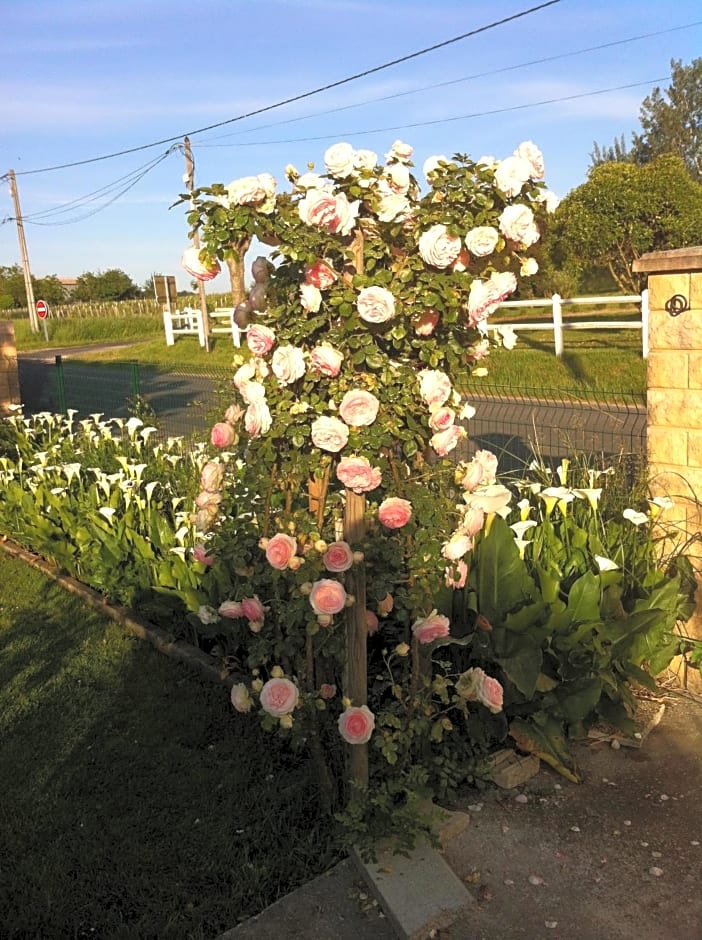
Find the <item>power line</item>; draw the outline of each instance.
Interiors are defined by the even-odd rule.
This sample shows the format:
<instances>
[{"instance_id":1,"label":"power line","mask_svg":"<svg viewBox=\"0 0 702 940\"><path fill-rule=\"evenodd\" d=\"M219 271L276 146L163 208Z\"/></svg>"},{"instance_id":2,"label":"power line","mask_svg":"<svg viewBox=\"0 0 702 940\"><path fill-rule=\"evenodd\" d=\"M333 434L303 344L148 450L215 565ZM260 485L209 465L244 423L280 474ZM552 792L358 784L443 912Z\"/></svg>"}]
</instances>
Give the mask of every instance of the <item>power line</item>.
<instances>
[{"instance_id":1,"label":"power line","mask_svg":"<svg viewBox=\"0 0 702 940\"><path fill-rule=\"evenodd\" d=\"M271 140L250 141L228 144L213 144L207 146L234 147L266 146L291 143L314 142L379 133L422 127L494 115L562 102L570 101L642 86L668 80L672 77L670 75L642 81L586 92L501 108L423 121L368 129L336 132L323 135Z\"/></svg>"},{"instance_id":2,"label":"power line","mask_svg":"<svg viewBox=\"0 0 702 940\"><path fill-rule=\"evenodd\" d=\"M661 30L613 41L568 52L556 54L453 79L390 94L304 115L294 117L264 125L237 131L207 139L213 141L253 133L258 131L351 110L371 104L392 100L417 94L426 91L433 90L529 67L619 46L702 25L702 20ZM209 147L226 146L203 141L196 145L201 148Z\"/></svg>"},{"instance_id":3,"label":"power line","mask_svg":"<svg viewBox=\"0 0 702 940\"><path fill-rule=\"evenodd\" d=\"M458 42L512 22L561 2L561 0L546 0L540 4L475 29L344 78L266 106L198 129L182 132L174 136L143 145L87 159L30 170L19 171L16 175L30 175L90 164L141 151L180 140L185 136L189 137L255 116L313 96L379 72Z\"/></svg>"},{"instance_id":4,"label":"power line","mask_svg":"<svg viewBox=\"0 0 702 940\"><path fill-rule=\"evenodd\" d=\"M137 182L166 158L177 147L171 147L169 150L126 174L95 190L64 203L24 215L24 220L40 224L37 220L44 219L64 214L71 211L98 201L113 192L120 184L125 183Z\"/></svg>"}]
</instances>

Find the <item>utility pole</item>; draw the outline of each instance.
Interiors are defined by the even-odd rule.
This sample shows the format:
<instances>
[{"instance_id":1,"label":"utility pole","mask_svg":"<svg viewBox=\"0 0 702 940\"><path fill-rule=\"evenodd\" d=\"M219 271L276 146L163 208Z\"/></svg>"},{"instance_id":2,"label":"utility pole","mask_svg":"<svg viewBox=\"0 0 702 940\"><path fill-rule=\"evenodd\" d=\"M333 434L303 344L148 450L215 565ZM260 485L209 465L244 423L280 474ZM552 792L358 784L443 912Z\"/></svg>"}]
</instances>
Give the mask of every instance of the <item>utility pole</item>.
<instances>
[{"instance_id":1,"label":"utility pole","mask_svg":"<svg viewBox=\"0 0 702 940\"><path fill-rule=\"evenodd\" d=\"M205 348L208 353L210 352L210 338L209 319L207 307L205 287L203 281L198 281L198 289L205 342ZM186 169L185 180L189 193L192 194L194 187L194 162L191 147L190 140L187 135L184 139L184 145L183 149L186 165ZM193 247L200 249L200 244L199 233L196 231L193 237Z\"/></svg>"},{"instance_id":2,"label":"utility pole","mask_svg":"<svg viewBox=\"0 0 702 940\"><path fill-rule=\"evenodd\" d=\"M24 229L14 170L10 169L8 173L11 194L14 206L20 252L24 278L30 324L33 333L39 333L39 325L36 313L34 295Z\"/></svg>"}]
</instances>

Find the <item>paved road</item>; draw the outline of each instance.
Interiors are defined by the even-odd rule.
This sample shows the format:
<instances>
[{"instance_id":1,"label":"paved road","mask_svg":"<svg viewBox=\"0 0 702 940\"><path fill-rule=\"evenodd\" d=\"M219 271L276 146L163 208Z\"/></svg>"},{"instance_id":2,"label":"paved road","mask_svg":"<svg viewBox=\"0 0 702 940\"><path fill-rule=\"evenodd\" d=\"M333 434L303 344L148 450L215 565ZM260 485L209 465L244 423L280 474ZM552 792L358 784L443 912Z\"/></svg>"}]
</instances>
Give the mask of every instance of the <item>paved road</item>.
<instances>
[{"instance_id":1,"label":"paved road","mask_svg":"<svg viewBox=\"0 0 702 940\"><path fill-rule=\"evenodd\" d=\"M92 348L49 350L19 356L20 391L27 412L59 410L60 401L55 356L63 355L63 380L66 405L84 414L100 412L108 416L126 416L129 412L128 401L138 394L152 407L164 432L170 435L188 435L195 430L205 435L230 401L228 375L199 374L193 371L164 374L143 365L138 370L138 375L125 363L96 364L74 356ZM645 453L646 407L634 400L605 401L577 404L554 398L532 399L477 384L473 401L478 413L468 424L469 446L489 449L500 455L503 470L518 469L539 453L547 460L556 460L573 452L592 454Z\"/></svg>"}]
</instances>

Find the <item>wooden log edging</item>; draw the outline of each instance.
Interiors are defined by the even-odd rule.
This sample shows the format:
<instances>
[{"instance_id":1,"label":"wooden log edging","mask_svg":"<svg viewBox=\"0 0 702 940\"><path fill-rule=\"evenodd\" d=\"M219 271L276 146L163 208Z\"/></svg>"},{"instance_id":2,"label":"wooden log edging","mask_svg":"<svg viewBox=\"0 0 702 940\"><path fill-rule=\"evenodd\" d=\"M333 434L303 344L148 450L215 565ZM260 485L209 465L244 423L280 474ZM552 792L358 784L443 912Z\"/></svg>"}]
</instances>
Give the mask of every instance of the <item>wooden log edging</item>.
<instances>
[{"instance_id":1,"label":"wooden log edging","mask_svg":"<svg viewBox=\"0 0 702 940\"><path fill-rule=\"evenodd\" d=\"M68 592L80 598L97 612L106 616L119 624L126 632L150 643L158 651L173 659L188 665L205 678L231 688L236 680L222 668L217 666L213 657L194 646L181 640L174 640L168 632L152 623L139 619L134 611L112 604L97 591L68 575L61 573L60 569L43 558L25 549L3 535L0 539L0 548L7 554L42 572Z\"/></svg>"}]
</instances>

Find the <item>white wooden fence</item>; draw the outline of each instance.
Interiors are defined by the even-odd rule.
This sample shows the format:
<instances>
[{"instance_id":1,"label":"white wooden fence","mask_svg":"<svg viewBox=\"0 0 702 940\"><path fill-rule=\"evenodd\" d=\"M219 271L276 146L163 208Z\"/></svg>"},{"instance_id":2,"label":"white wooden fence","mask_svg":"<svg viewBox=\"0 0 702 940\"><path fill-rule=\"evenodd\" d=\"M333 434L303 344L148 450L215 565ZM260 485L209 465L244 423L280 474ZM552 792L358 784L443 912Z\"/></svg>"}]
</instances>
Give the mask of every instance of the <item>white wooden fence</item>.
<instances>
[{"instance_id":1,"label":"white wooden fence","mask_svg":"<svg viewBox=\"0 0 702 940\"><path fill-rule=\"evenodd\" d=\"M205 334L201 310L197 308L186 307L181 311L175 311L163 310L163 319L166 342L168 346L174 345L176 336L185 335L197 335L201 347L205 347ZM218 308L209 312L210 334L226 334L232 337L233 345L237 347L241 346L241 338L243 331L234 321L234 307Z\"/></svg>"},{"instance_id":2,"label":"white wooden fence","mask_svg":"<svg viewBox=\"0 0 702 940\"><path fill-rule=\"evenodd\" d=\"M605 329L612 330L633 329L640 330L642 335L642 355L646 360L649 351L648 328L649 311L648 302L648 291L644 290L641 295L626 295L591 297L583 297L564 299L555 294L550 298L506 302L500 305L500 310L507 308L530 308L547 306L551 308L551 321L517 322L501 322L493 324L495 329L507 327L515 331L552 330L554 334L554 345L556 357L561 357L563 353L563 331L568 330L595 330ZM596 305L600 306L633 303L640 304L641 319L636 321L628 320L610 320L601 318L593 321L563 321L563 307L578 305Z\"/></svg>"}]
</instances>

